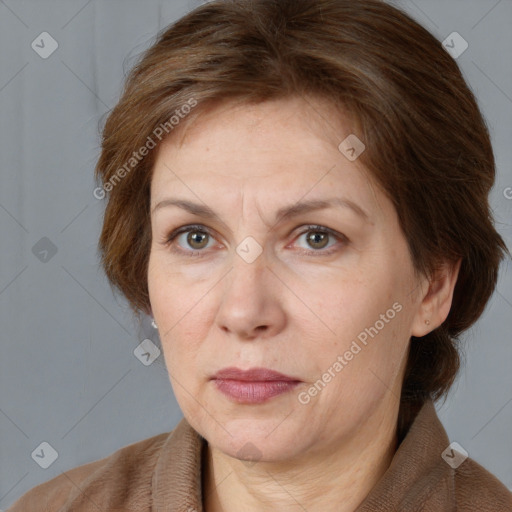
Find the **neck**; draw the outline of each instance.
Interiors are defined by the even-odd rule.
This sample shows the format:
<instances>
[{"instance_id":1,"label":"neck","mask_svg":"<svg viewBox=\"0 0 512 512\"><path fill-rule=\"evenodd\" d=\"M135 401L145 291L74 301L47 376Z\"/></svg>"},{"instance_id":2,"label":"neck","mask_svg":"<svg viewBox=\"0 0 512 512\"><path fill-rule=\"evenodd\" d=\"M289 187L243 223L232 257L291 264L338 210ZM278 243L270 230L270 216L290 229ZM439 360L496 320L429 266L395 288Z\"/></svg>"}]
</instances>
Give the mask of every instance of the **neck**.
<instances>
[{"instance_id":1,"label":"neck","mask_svg":"<svg viewBox=\"0 0 512 512\"><path fill-rule=\"evenodd\" d=\"M277 510L319 512L353 512L364 499L389 467L397 448L396 422L398 411L390 416L381 410L382 414L376 414L360 427L351 439L329 446L313 455L308 454L299 459L274 462L259 461L251 464L226 455L207 444L203 453L203 508L205 512L259 512L263 510Z\"/></svg>"}]
</instances>

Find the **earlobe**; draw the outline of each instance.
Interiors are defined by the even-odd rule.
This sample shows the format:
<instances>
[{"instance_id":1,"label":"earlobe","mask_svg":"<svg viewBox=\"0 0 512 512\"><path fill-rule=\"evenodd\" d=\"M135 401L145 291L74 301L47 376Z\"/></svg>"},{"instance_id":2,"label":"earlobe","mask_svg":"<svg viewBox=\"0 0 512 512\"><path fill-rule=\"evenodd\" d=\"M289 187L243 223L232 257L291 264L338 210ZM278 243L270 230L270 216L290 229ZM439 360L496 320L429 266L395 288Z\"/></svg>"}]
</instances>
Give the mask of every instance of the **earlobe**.
<instances>
[{"instance_id":1,"label":"earlobe","mask_svg":"<svg viewBox=\"0 0 512 512\"><path fill-rule=\"evenodd\" d=\"M434 276L430 281L428 285L428 289L422 299L411 327L411 335L415 337L422 337L438 327L445 321L448 316L451 307L455 285L457 280L462 260L461 258L457 262L453 263L446 262L436 271Z\"/></svg>"}]
</instances>

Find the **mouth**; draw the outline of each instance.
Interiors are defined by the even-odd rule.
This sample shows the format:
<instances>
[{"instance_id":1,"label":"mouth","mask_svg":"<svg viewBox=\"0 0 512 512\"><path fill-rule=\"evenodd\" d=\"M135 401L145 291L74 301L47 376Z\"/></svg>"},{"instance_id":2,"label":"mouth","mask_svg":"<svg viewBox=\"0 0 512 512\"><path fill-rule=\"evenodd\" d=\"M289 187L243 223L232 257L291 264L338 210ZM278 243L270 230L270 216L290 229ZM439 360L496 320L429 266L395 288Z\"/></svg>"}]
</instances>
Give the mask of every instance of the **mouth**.
<instances>
[{"instance_id":1,"label":"mouth","mask_svg":"<svg viewBox=\"0 0 512 512\"><path fill-rule=\"evenodd\" d=\"M234 367L230 367L217 372L212 379L218 390L235 403L244 404L257 404L266 402L275 397L290 391L303 381L266 368L254 368L247 370L241 370Z\"/></svg>"}]
</instances>

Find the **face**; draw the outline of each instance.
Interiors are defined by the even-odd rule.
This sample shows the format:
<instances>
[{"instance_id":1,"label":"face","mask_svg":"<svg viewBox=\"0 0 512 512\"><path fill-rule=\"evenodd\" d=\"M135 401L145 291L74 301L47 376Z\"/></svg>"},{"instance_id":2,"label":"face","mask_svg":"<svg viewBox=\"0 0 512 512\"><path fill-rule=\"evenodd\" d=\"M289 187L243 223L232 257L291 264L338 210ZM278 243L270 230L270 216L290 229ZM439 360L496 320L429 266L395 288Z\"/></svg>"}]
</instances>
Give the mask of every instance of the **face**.
<instances>
[{"instance_id":1,"label":"face","mask_svg":"<svg viewBox=\"0 0 512 512\"><path fill-rule=\"evenodd\" d=\"M173 134L158 150L151 187L152 243L148 271L150 301L174 393L186 420L215 448L230 456L244 459L244 450L254 450L263 461L284 461L307 455L328 453L341 443L348 443L373 419L377 426L389 411L397 411L409 340L415 328L420 297L414 290L418 287L407 246L393 206L358 162L349 160L337 147L351 132L343 117L324 101L289 98L252 106L227 104L206 111L186 130L184 139ZM292 378L294 382L250 383L213 377L226 366L245 370L257 367L273 370ZM176 201L193 203L198 208L180 206ZM316 209L297 206L317 202ZM318 202L339 201L322 207Z\"/></svg>"}]
</instances>

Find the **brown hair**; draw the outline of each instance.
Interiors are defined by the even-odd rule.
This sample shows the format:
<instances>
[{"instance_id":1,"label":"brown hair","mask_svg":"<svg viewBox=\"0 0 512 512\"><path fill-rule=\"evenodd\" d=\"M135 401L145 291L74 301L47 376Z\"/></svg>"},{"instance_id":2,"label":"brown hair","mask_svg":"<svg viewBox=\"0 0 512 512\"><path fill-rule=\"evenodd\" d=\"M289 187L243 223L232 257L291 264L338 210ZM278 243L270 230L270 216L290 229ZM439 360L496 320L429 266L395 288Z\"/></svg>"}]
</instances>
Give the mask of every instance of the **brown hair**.
<instances>
[{"instance_id":1,"label":"brown hair","mask_svg":"<svg viewBox=\"0 0 512 512\"><path fill-rule=\"evenodd\" d=\"M402 392L398 426L400 439L413 417L427 398L437 399L448 392L459 368L458 336L479 318L496 286L499 265L508 248L494 226L487 198L495 179L495 163L488 130L474 96L454 60L432 34L400 10L380 0L217 0L201 6L163 30L128 75L121 99L109 115L103 130L102 151L95 172L108 196L99 246L103 265L110 282L125 295L135 313L150 311L146 272L152 239L149 211L151 174L156 150L134 160L134 150L161 142L161 133L171 134L177 118L188 112L184 105L199 105L182 123L192 122L207 105L224 100L254 102L299 95L326 98L349 115L351 129L367 147L359 158L394 204L417 272L431 277L442 261L454 262L462 258L450 313L443 324L420 340L412 338Z\"/></svg>"}]
</instances>

